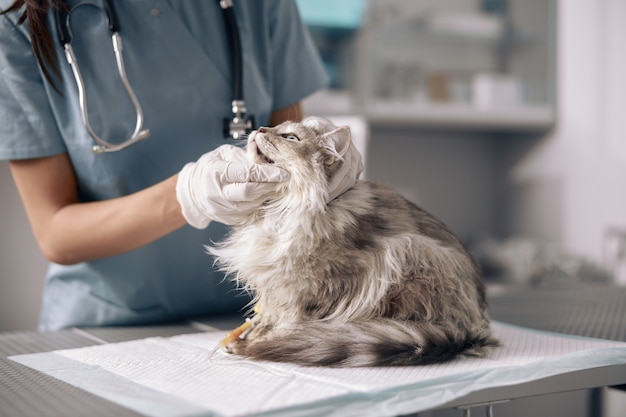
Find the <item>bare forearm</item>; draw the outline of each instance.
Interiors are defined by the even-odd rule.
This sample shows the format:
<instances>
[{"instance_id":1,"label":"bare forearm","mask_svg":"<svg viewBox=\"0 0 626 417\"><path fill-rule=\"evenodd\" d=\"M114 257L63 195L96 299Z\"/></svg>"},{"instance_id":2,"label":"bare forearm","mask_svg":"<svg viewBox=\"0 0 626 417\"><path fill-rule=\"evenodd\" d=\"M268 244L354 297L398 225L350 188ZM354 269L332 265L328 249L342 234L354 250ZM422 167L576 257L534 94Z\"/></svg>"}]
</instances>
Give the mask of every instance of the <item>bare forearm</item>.
<instances>
[{"instance_id":1,"label":"bare forearm","mask_svg":"<svg viewBox=\"0 0 626 417\"><path fill-rule=\"evenodd\" d=\"M183 226L185 222L175 197L176 175L165 181L131 195L93 203L76 203L65 206L55 213L47 226L47 230L40 243L47 257L57 263L69 264L116 255L141 247L162 237Z\"/></svg>"},{"instance_id":2,"label":"bare forearm","mask_svg":"<svg viewBox=\"0 0 626 417\"><path fill-rule=\"evenodd\" d=\"M11 161L10 165L13 176L27 213L36 239L44 255L50 260L57 263L69 264L106 257L126 252L143 246L177 229L185 223L178 204L175 191L177 175L131 195L92 203L83 203L78 200L76 178L70 161L66 153L50 157L17 161Z\"/></svg>"}]
</instances>

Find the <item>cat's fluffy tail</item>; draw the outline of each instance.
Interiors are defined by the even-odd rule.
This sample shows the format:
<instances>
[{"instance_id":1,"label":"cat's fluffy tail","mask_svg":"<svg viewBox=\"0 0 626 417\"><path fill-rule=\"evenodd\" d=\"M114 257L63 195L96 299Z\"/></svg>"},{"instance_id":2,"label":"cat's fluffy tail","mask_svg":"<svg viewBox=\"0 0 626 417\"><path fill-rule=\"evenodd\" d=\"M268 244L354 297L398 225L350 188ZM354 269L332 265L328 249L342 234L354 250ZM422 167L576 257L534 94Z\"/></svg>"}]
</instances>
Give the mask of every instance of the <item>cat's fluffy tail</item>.
<instances>
[{"instance_id":1,"label":"cat's fluffy tail","mask_svg":"<svg viewBox=\"0 0 626 417\"><path fill-rule=\"evenodd\" d=\"M404 366L425 364L446 361L461 355L474 356L483 356L493 347L498 346L498 341L491 336L488 325L473 332L444 328L428 323L400 322L388 319L371 321L338 323L330 321L305 322L292 329L271 330L267 333L250 341L244 339L237 342L233 349L235 353L255 359L282 362L292 362L302 365L348 367L375 366Z\"/></svg>"}]
</instances>

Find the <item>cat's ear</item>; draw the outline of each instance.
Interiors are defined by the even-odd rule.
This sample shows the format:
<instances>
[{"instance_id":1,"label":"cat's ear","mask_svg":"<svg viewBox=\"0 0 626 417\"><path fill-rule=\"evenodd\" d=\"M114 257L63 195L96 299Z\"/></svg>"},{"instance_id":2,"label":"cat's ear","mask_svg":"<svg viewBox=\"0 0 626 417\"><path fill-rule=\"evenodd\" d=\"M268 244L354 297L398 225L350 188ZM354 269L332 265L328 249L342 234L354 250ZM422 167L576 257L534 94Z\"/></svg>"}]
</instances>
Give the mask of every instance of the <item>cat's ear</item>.
<instances>
[{"instance_id":1,"label":"cat's ear","mask_svg":"<svg viewBox=\"0 0 626 417\"><path fill-rule=\"evenodd\" d=\"M326 165L331 165L343 157L350 147L351 143L351 134L349 126L343 126L322 135L322 141L324 141L324 147L330 151L329 158L325 161Z\"/></svg>"}]
</instances>

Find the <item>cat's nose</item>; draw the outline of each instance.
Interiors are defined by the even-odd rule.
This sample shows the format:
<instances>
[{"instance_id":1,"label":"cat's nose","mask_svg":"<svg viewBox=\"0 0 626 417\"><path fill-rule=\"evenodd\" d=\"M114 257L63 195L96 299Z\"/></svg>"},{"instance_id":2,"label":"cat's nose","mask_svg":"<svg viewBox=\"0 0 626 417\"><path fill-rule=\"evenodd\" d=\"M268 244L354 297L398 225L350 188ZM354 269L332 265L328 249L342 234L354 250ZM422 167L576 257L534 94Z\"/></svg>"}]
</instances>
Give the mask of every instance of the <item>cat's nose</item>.
<instances>
[{"instance_id":1,"label":"cat's nose","mask_svg":"<svg viewBox=\"0 0 626 417\"><path fill-rule=\"evenodd\" d=\"M264 127L259 127L258 130L259 133L265 133L266 131Z\"/></svg>"}]
</instances>

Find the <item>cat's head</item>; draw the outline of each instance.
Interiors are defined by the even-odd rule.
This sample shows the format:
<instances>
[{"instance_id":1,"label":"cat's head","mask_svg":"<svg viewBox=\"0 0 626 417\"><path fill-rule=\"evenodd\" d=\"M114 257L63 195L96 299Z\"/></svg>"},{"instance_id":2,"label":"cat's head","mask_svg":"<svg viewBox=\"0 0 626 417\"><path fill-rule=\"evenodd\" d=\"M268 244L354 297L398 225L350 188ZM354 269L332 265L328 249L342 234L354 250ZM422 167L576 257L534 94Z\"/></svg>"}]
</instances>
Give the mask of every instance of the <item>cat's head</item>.
<instances>
[{"instance_id":1,"label":"cat's head","mask_svg":"<svg viewBox=\"0 0 626 417\"><path fill-rule=\"evenodd\" d=\"M290 173L289 189L309 190L315 188L326 193L326 203L352 186L358 177L363 166L360 155L352 143L349 126L336 126L328 120L320 117L309 117L300 122L285 122L275 127L261 127L249 135L247 147L248 158L254 164L272 164L281 168ZM349 163L352 172L346 172ZM347 183L342 186L342 181Z\"/></svg>"}]
</instances>

